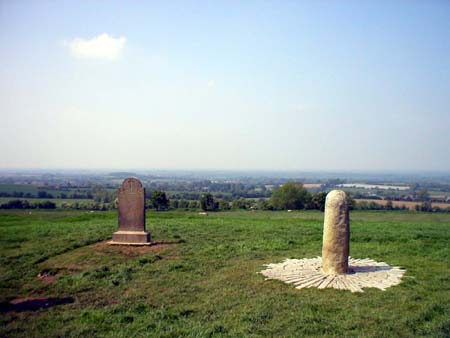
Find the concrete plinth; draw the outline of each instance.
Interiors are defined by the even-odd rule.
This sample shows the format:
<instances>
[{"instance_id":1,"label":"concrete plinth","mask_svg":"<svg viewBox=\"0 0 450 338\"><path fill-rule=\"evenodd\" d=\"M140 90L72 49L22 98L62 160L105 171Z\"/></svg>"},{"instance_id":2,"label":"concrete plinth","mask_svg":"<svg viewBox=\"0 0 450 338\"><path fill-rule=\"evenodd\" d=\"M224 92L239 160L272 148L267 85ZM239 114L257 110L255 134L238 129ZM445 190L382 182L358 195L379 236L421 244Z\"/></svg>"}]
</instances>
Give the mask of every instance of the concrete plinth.
<instances>
[{"instance_id":1,"label":"concrete plinth","mask_svg":"<svg viewBox=\"0 0 450 338\"><path fill-rule=\"evenodd\" d=\"M149 232L143 231L118 231L113 234L112 241L109 242L109 244L124 245L150 245L151 237Z\"/></svg>"}]
</instances>

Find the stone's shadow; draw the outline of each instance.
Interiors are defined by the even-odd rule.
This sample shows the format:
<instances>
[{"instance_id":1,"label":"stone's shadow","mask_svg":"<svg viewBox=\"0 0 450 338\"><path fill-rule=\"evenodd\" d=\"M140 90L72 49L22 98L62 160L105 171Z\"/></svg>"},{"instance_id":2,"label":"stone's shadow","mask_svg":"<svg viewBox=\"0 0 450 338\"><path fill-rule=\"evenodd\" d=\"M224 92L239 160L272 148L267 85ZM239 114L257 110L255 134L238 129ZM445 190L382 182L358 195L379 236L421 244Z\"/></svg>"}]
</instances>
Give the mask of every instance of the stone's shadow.
<instances>
[{"instance_id":1,"label":"stone's shadow","mask_svg":"<svg viewBox=\"0 0 450 338\"><path fill-rule=\"evenodd\" d=\"M388 266L349 266L349 272L350 274L359 273L366 273L382 271L388 271L392 269L394 267Z\"/></svg>"},{"instance_id":2,"label":"stone's shadow","mask_svg":"<svg viewBox=\"0 0 450 338\"><path fill-rule=\"evenodd\" d=\"M52 307L56 305L60 305L74 303L74 298L70 297L64 297L60 298L56 297L51 297L47 298L28 298L16 299L9 302L0 302L0 313L8 312L13 311L17 312L32 311L36 311L40 309L48 308Z\"/></svg>"}]
</instances>

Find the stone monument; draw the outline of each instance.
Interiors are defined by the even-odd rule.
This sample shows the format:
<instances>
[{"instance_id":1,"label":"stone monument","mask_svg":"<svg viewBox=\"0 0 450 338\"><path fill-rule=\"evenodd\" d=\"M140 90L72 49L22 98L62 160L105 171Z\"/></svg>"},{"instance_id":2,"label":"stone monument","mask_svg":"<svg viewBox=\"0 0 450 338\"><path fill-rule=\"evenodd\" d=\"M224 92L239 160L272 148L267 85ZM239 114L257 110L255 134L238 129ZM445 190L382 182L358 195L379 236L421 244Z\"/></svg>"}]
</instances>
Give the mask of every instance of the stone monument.
<instances>
[{"instance_id":1,"label":"stone monument","mask_svg":"<svg viewBox=\"0 0 450 338\"><path fill-rule=\"evenodd\" d=\"M268 279L277 279L289 284L294 284L297 289L316 287L319 289L332 288L354 292L363 292L363 288L371 287L383 290L391 286L399 284L405 271L399 267L391 266L383 262L377 262L369 258L357 259L349 257L349 247L350 233L348 204L345 191L333 190L326 195L322 250L322 257L297 259L287 259L281 263L267 264L266 269L260 272Z\"/></svg>"},{"instance_id":2,"label":"stone monument","mask_svg":"<svg viewBox=\"0 0 450 338\"><path fill-rule=\"evenodd\" d=\"M139 180L135 178L126 178L120 188L118 194L118 218L119 228L113 235L112 241L108 243L118 245L150 245L150 234L145 229L145 190Z\"/></svg>"},{"instance_id":3,"label":"stone monument","mask_svg":"<svg viewBox=\"0 0 450 338\"><path fill-rule=\"evenodd\" d=\"M338 190L332 190L326 197L323 235L322 254L322 268L325 273L330 274L344 274L348 272L349 242L350 237L348 205L345 192Z\"/></svg>"}]
</instances>

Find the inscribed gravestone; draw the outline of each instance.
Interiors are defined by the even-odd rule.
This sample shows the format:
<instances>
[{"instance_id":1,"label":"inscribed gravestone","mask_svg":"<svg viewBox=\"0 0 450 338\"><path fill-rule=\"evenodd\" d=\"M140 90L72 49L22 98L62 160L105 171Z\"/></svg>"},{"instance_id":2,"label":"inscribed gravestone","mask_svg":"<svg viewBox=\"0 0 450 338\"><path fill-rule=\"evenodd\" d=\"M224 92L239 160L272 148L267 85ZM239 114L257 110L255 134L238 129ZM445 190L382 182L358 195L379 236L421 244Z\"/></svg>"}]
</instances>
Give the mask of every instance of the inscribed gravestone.
<instances>
[{"instance_id":1,"label":"inscribed gravestone","mask_svg":"<svg viewBox=\"0 0 450 338\"><path fill-rule=\"evenodd\" d=\"M118 217L119 227L118 231L113 234L113 239L111 244L145 245L150 243L150 234L145 231L145 190L139 180L135 178L126 178L119 189L118 198Z\"/></svg>"}]
</instances>

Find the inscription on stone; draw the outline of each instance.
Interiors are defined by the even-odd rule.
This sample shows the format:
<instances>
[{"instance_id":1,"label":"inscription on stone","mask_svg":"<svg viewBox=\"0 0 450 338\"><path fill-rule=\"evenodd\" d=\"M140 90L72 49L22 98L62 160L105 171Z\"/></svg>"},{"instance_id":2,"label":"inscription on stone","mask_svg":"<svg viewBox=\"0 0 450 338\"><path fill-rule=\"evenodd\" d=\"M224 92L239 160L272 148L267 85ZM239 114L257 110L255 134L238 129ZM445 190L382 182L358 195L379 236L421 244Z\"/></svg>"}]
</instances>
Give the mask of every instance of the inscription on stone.
<instances>
[{"instance_id":1,"label":"inscription on stone","mask_svg":"<svg viewBox=\"0 0 450 338\"><path fill-rule=\"evenodd\" d=\"M145 231L145 193L140 181L134 178L127 178L123 183L119 190L118 197L119 228L119 230L141 231Z\"/></svg>"},{"instance_id":2,"label":"inscription on stone","mask_svg":"<svg viewBox=\"0 0 450 338\"><path fill-rule=\"evenodd\" d=\"M109 244L140 245L146 245L150 243L150 234L145 229L145 190L139 180L135 178L126 178L120 188L118 194L118 219L119 227L118 231L113 234L113 240Z\"/></svg>"}]
</instances>

